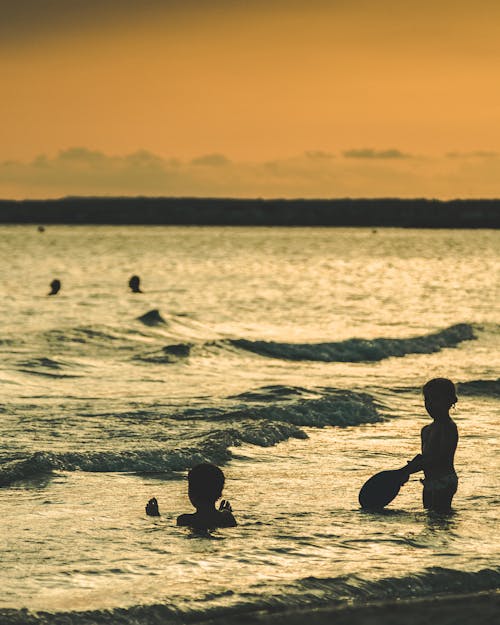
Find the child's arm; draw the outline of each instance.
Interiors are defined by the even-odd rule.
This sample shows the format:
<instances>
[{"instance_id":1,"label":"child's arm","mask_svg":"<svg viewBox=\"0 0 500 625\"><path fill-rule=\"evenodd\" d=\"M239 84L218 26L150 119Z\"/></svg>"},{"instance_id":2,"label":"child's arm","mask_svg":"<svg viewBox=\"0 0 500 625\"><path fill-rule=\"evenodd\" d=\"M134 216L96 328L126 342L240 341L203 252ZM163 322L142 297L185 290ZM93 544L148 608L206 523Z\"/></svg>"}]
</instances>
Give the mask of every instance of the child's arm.
<instances>
[{"instance_id":1,"label":"child's arm","mask_svg":"<svg viewBox=\"0 0 500 625\"><path fill-rule=\"evenodd\" d=\"M419 453L411 460L407 462L406 466L400 470L408 475L418 472L422 470L424 465L424 460L423 455Z\"/></svg>"},{"instance_id":2,"label":"child's arm","mask_svg":"<svg viewBox=\"0 0 500 625\"><path fill-rule=\"evenodd\" d=\"M428 455L424 451L426 444L427 437L429 436L428 426L424 426L421 431L421 443L422 453L417 454L413 459L407 462L407 466L402 470L405 471L405 470L410 474L415 473L423 470L428 461Z\"/></svg>"}]
</instances>

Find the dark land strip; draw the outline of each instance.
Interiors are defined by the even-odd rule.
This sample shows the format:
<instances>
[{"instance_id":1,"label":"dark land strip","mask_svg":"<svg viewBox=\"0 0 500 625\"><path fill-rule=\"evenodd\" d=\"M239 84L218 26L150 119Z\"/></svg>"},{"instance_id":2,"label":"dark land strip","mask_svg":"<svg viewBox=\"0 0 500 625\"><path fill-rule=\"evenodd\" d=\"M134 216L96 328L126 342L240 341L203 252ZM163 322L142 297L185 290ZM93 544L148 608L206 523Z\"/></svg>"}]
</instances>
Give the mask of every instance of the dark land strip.
<instances>
[{"instance_id":1,"label":"dark land strip","mask_svg":"<svg viewBox=\"0 0 500 625\"><path fill-rule=\"evenodd\" d=\"M251 199L168 197L68 197L59 199L39 200L0 200L0 223L27 224L110 224L272 226L301 226L443 228L498 228L500 224L500 199L470 199L445 201L421 199Z\"/></svg>"}]
</instances>

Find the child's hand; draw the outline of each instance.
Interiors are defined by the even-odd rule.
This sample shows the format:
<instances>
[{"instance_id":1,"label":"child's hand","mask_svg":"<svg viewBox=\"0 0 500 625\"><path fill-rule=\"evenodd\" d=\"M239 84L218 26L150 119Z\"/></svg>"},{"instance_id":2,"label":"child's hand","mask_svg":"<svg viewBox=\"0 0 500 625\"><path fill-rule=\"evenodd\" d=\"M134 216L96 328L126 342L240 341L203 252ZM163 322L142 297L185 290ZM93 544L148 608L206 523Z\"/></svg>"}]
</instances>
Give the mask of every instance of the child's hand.
<instances>
[{"instance_id":1,"label":"child's hand","mask_svg":"<svg viewBox=\"0 0 500 625\"><path fill-rule=\"evenodd\" d=\"M222 500L219 507L219 511L224 512L232 512L232 508L229 501L227 500Z\"/></svg>"},{"instance_id":2,"label":"child's hand","mask_svg":"<svg viewBox=\"0 0 500 625\"><path fill-rule=\"evenodd\" d=\"M160 516L157 499L155 498L151 498L148 502L145 508L146 514L150 516Z\"/></svg>"},{"instance_id":3,"label":"child's hand","mask_svg":"<svg viewBox=\"0 0 500 625\"><path fill-rule=\"evenodd\" d=\"M412 460L407 462L406 469L409 473L414 473L422 470L423 466L422 465L422 456L421 454L417 454Z\"/></svg>"}]
</instances>

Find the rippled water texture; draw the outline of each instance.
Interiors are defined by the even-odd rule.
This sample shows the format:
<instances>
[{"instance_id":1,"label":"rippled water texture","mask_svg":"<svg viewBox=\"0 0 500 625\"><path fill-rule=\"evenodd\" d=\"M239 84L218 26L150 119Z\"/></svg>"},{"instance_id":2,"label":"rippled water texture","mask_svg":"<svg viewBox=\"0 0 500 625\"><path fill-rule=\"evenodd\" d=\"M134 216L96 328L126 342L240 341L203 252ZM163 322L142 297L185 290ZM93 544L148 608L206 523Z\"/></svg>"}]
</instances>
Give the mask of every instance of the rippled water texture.
<instances>
[{"instance_id":1,"label":"rippled water texture","mask_svg":"<svg viewBox=\"0 0 500 625\"><path fill-rule=\"evenodd\" d=\"M316 604L326 601L409 596L444 590L473 590L499 586L498 512L499 320L498 316L500 235L494 231L128 227L49 227L42 233L29 226L0 228L2 264L0 327L0 436L0 515L2 528L1 607L72 611L87 609L127 608L131 623L137 611L161 605L166 617L181 612L204 614L268 606ZM415 475L384 513L362 513L356 500L359 487L374 471L400 467L419 450L419 429L428 422L420 394L422 383L434 376L447 376L459 383L459 400L454 417L461 433L456 465L460 478L454 514L442 519L421 510L421 487ZM177 514L191 510L186 494L185 470L202 459L222 464L227 477L225 496L230 499L240 526L202 538L174 525ZM157 495L162 515L158 520L144 515L144 503ZM132 273L141 276L144 294L132 294L126 285ZM47 297L53 277L63 282L59 295Z\"/></svg>"}]
</instances>

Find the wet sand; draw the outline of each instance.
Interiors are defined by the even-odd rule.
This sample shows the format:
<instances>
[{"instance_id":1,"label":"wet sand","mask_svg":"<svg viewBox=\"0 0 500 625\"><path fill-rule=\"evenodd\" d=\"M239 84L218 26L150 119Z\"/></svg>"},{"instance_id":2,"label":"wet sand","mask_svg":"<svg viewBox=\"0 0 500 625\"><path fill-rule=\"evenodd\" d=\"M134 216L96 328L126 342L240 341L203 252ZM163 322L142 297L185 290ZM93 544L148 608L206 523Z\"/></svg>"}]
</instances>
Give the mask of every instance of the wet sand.
<instances>
[{"instance_id":1,"label":"wet sand","mask_svg":"<svg viewBox=\"0 0 500 625\"><path fill-rule=\"evenodd\" d=\"M16 610L4 609L0 610L0 622L4 625L128 625L165 625L172 624L181 625L185 623L192 625L219 625L226 622L236 625L328 625L332 623L336 625L425 625L434 622L444 625L489 625L497 621L500 613L500 589L457 595L440 595L425 599L410 599L385 602L371 602L367 604L347 606L343 605L288 611L265 611L228 614L201 620L192 617L184 618L181 614L175 615L164 606L139 606L129 609L78 612L32 612L28 610Z\"/></svg>"},{"instance_id":2,"label":"wet sand","mask_svg":"<svg viewBox=\"0 0 500 625\"><path fill-rule=\"evenodd\" d=\"M489 625L498 619L500 612L500 590L459 595L436 596L426 599L414 599L389 602L371 603L360 606L329 607L317 609L275 613L269 612L252 613L231 617L231 625L248 625L252 624L267 625L320 625L334 623L338 625L422 625L434 622L444 625ZM208 625L217 621L203 621Z\"/></svg>"}]
</instances>

